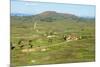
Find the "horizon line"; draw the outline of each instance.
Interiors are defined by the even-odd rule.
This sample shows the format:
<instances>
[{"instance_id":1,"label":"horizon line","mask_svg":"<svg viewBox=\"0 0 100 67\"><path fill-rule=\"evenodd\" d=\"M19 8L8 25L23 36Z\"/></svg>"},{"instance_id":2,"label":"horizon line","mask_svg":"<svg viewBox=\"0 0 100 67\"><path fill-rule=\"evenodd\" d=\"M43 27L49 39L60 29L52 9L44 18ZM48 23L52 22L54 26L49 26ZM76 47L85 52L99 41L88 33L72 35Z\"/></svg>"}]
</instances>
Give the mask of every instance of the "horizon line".
<instances>
[{"instance_id":1,"label":"horizon line","mask_svg":"<svg viewBox=\"0 0 100 67\"><path fill-rule=\"evenodd\" d=\"M36 13L36 14L33 14L31 13L29 14L29 13L12 13L10 12L10 16L34 16L45 12L48 12L48 11L43 11L44 12ZM72 14L72 13L64 13L64 12L51 11L51 12L55 12L55 13L62 13L62 14L71 14L71 15L74 15L78 17L84 17L84 18L87 18L88 17L88 18L95 18L95 16L79 16L75 14ZM14 15L14 14L19 14L19 15ZM50 11L49 11L50 12Z\"/></svg>"}]
</instances>

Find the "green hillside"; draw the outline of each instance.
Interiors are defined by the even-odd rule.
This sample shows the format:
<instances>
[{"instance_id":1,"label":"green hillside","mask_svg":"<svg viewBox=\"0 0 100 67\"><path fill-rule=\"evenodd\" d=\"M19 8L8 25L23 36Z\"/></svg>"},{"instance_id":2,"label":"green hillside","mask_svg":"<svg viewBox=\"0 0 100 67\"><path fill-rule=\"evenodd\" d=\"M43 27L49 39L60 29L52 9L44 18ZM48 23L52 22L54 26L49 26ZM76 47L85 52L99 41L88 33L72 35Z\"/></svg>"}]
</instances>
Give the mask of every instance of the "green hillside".
<instances>
[{"instance_id":1,"label":"green hillside","mask_svg":"<svg viewBox=\"0 0 100 67\"><path fill-rule=\"evenodd\" d=\"M11 46L15 47L13 48L15 49L11 49L11 65L18 65L16 66L22 65L20 66L29 65L46 64L50 64L67 63L84 62L90 62L95 61L95 18L87 18L79 17L75 15L70 14L58 13L54 11L47 11L36 15L28 16L11 16ZM72 41L65 40L64 37L65 35L67 40L70 34L71 37L72 36L74 37L69 39ZM77 37L79 38L76 41L74 35ZM22 46L24 47L21 47Z\"/></svg>"}]
</instances>

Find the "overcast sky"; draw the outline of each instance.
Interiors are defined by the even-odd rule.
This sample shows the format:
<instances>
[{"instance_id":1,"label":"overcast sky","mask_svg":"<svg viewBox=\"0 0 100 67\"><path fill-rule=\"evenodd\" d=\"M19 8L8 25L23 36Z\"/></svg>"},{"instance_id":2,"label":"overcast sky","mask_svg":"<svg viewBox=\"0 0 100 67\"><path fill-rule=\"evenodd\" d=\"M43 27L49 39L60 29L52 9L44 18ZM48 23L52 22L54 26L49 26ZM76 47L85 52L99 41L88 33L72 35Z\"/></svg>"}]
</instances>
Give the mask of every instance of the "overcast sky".
<instances>
[{"instance_id":1,"label":"overcast sky","mask_svg":"<svg viewBox=\"0 0 100 67\"><path fill-rule=\"evenodd\" d=\"M26 14L30 14L34 15L45 11L54 11L63 13L67 13L74 14L78 16L87 17L95 17L95 5L76 5L72 4L74 5L70 4L65 4L53 3L49 3L35 2L22 1L12 0L11 3L11 13L19 13Z\"/></svg>"}]
</instances>

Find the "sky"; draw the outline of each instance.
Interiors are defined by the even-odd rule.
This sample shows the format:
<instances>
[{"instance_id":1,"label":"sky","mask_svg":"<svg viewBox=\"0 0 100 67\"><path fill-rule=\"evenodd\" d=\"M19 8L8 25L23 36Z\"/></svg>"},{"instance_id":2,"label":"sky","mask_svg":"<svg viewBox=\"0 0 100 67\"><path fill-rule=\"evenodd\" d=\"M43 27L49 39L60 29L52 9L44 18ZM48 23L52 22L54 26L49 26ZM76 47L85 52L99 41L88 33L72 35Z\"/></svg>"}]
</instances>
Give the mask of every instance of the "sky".
<instances>
[{"instance_id":1,"label":"sky","mask_svg":"<svg viewBox=\"0 0 100 67\"><path fill-rule=\"evenodd\" d=\"M32 14L33 15L41 13L45 11L55 11L61 13L67 13L76 15L82 17L95 17L95 9L96 9L95 5L80 5L76 4L78 5L73 4L69 4L59 3L48 3L44 2L46 3L42 2L35 2L23 1L11 0L11 13L17 14L16 13L28 14Z\"/></svg>"}]
</instances>

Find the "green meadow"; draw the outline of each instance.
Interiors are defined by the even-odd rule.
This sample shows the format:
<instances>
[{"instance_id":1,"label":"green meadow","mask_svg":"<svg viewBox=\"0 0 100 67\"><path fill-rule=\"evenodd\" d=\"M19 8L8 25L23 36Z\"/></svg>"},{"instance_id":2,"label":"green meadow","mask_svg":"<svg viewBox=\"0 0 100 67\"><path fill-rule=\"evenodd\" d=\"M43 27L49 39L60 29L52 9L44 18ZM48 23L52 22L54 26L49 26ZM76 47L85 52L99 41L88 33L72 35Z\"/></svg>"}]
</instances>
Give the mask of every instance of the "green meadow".
<instances>
[{"instance_id":1,"label":"green meadow","mask_svg":"<svg viewBox=\"0 0 100 67\"><path fill-rule=\"evenodd\" d=\"M72 15L69 14L67 15L59 13L51 12L44 12L44 13L34 16L11 16L11 42L13 47L14 45L14 49L11 49L11 65L18 66L32 65L49 64L70 63L83 62L91 62L95 61L95 19L93 18L87 18L79 17ZM69 41L64 40L63 36L66 35L66 36L72 33L76 34L79 36L81 36L81 38L77 40L73 40L68 42ZM22 43L19 44L20 39L21 40L23 40ZM25 45L21 48L20 47L21 45ZM54 37L49 38L47 37L52 36ZM31 40L31 43L29 44L29 40ZM30 47L30 45L31 44L32 47Z\"/></svg>"}]
</instances>

